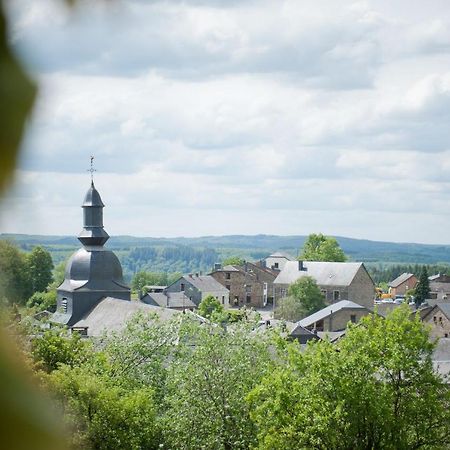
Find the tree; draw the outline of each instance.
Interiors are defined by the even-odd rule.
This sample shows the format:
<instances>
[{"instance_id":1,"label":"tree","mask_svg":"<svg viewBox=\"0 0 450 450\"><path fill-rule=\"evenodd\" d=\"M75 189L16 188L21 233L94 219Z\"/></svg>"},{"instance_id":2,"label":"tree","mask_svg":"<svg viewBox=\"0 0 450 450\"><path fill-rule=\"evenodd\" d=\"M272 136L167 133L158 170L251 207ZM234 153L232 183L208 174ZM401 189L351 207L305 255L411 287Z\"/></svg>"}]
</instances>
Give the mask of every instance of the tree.
<instances>
[{"instance_id":1,"label":"tree","mask_svg":"<svg viewBox=\"0 0 450 450\"><path fill-rule=\"evenodd\" d=\"M417 306L419 306L426 300L430 297L430 287L427 269L426 266L422 266L421 273L417 284L415 288L415 301Z\"/></svg>"},{"instance_id":2,"label":"tree","mask_svg":"<svg viewBox=\"0 0 450 450\"><path fill-rule=\"evenodd\" d=\"M52 289L47 292L35 292L28 300L26 305L31 308L36 308L37 311L44 311L46 310L52 312L56 312L57 298L57 293L55 289Z\"/></svg>"},{"instance_id":3,"label":"tree","mask_svg":"<svg viewBox=\"0 0 450 450\"><path fill-rule=\"evenodd\" d=\"M321 234L310 234L305 242L298 260L317 261L326 261L343 262L347 260L346 256L340 247L336 239L332 237L328 237Z\"/></svg>"},{"instance_id":4,"label":"tree","mask_svg":"<svg viewBox=\"0 0 450 450\"><path fill-rule=\"evenodd\" d=\"M26 256L26 261L29 280L33 292L44 292L48 286L53 280L53 276L52 272L54 267L50 253L40 246L35 246L31 253Z\"/></svg>"},{"instance_id":5,"label":"tree","mask_svg":"<svg viewBox=\"0 0 450 450\"><path fill-rule=\"evenodd\" d=\"M286 320L297 321L325 307L325 300L315 280L312 277L307 276L300 278L290 285L288 291L288 297L280 300L276 313L277 316Z\"/></svg>"},{"instance_id":6,"label":"tree","mask_svg":"<svg viewBox=\"0 0 450 450\"><path fill-rule=\"evenodd\" d=\"M12 303L24 304L27 299L32 293L30 286L29 280L27 275L26 260L24 253L19 250L12 242L5 240L0 240L0 301L4 304L14 304Z\"/></svg>"},{"instance_id":7,"label":"tree","mask_svg":"<svg viewBox=\"0 0 450 450\"><path fill-rule=\"evenodd\" d=\"M297 344L291 345L284 365L280 365L257 386L248 397L251 407L251 416L259 430L259 449L285 449L310 448L324 449L411 448L446 448L450 441L450 392L443 378L434 370L431 357L435 345L429 339L428 331L418 317L410 320L410 309L406 305L395 310L385 319L375 315L363 318L358 326L351 325L342 339L335 345L326 340L312 343L302 352Z\"/></svg>"},{"instance_id":8,"label":"tree","mask_svg":"<svg viewBox=\"0 0 450 450\"><path fill-rule=\"evenodd\" d=\"M200 303L198 309L198 314L206 318L210 319L214 317L222 314L224 309L223 305L212 295L207 295Z\"/></svg>"},{"instance_id":9,"label":"tree","mask_svg":"<svg viewBox=\"0 0 450 450\"><path fill-rule=\"evenodd\" d=\"M245 262L243 259L237 256L232 256L225 258L222 262L222 266L231 265L235 265L240 266L244 264Z\"/></svg>"},{"instance_id":10,"label":"tree","mask_svg":"<svg viewBox=\"0 0 450 450\"><path fill-rule=\"evenodd\" d=\"M164 416L163 434L167 443L167 448L186 449L212 449L223 450L255 448L256 442L256 428L249 416L249 406L245 400L246 395L256 386L265 374L269 374L272 366L269 348L271 342L269 334L263 335L250 334L250 330L244 325L235 325L232 333L225 332L221 327L207 324L203 326L196 323L188 323L182 333L181 345L176 359L172 361L169 367L167 391L167 411Z\"/></svg>"}]
</instances>

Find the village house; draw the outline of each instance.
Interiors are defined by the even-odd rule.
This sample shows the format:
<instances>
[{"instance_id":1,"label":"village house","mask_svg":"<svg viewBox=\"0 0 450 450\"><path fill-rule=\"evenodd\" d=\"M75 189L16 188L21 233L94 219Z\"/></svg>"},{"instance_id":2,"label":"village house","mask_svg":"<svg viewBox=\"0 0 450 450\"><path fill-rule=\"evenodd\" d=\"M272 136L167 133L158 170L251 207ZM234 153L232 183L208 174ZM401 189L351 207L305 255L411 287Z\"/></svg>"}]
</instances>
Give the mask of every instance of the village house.
<instances>
[{"instance_id":1,"label":"village house","mask_svg":"<svg viewBox=\"0 0 450 450\"><path fill-rule=\"evenodd\" d=\"M428 312L422 319L423 322L431 326L430 335L431 338L450 338L450 303L436 303Z\"/></svg>"},{"instance_id":2,"label":"village house","mask_svg":"<svg viewBox=\"0 0 450 450\"><path fill-rule=\"evenodd\" d=\"M405 296L407 291L411 289L414 289L417 283L417 278L414 274L408 273L403 273L395 279L388 284L389 288L389 292L392 298L399 296Z\"/></svg>"},{"instance_id":3,"label":"village house","mask_svg":"<svg viewBox=\"0 0 450 450\"><path fill-rule=\"evenodd\" d=\"M282 252L275 252L270 255L264 259L262 261L263 265L268 268L273 270L280 271L284 268L285 264L289 261L293 261L295 259L294 258L287 254Z\"/></svg>"},{"instance_id":4,"label":"village house","mask_svg":"<svg viewBox=\"0 0 450 450\"><path fill-rule=\"evenodd\" d=\"M273 303L273 283L276 277L277 272L246 261L243 265L229 265L222 267L216 266L214 271L210 275L229 291L230 305L235 306L263 307L269 304Z\"/></svg>"},{"instance_id":5,"label":"village house","mask_svg":"<svg viewBox=\"0 0 450 450\"><path fill-rule=\"evenodd\" d=\"M450 301L450 276L443 274L437 274L429 277L430 295L430 299L435 302L445 302Z\"/></svg>"},{"instance_id":6,"label":"village house","mask_svg":"<svg viewBox=\"0 0 450 450\"><path fill-rule=\"evenodd\" d=\"M346 329L348 323L356 323L363 317L373 312L365 307L351 301L346 300L342 300L320 310L301 320L297 324L296 328L292 331L291 335L295 335L303 328L310 331L321 332L338 332Z\"/></svg>"},{"instance_id":7,"label":"village house","mask_svg":"<svg viewBox=\"0 0 450 450\"><path fill-rule=\"evenodd\" d=\"M287 297L289 285L301 278L307 276L313 277L329 305L337 302L341 300L350 300L369 309L373 308L375 293L375 286L363 263L351 262L323 262L301 261L288 261L277 277L274 282L274 286L275 306L281 298Z\"/></svg>"}]
</instances>

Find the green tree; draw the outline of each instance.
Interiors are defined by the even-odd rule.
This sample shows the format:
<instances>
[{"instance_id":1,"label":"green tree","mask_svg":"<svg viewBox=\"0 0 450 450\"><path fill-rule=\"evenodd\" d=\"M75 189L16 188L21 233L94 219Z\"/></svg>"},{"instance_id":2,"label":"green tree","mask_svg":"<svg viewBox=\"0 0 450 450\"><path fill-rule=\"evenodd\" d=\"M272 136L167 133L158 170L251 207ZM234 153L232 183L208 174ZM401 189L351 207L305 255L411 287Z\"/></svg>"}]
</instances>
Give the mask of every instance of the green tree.
<instances>
[{"instance_id":1,"label":"green tree","mask_svg":"<svg viewBox=\"0 0 450 450\"><path fill-rule=\"evenodd\" d=\"M0 240L0 299L2 304L14 304L12 303L24 304L27 298L32 294L29 282L25 255L12 242L5 240Z\"/></svg>"},{"instance_id":2,"label":"green tree","mask_svg":"<svg viewBox=\"0 0 450 450\"><path fill-rule=\"evenodd\" d=\"M47 292L35 292L28 300L26 305L31 308L35 308L38 311L44 311L46 310L52 312L56 312L57 298L57 293L55 289L52 289Z\"/></svg>"},{"instance_id":3,"label":"green tree","mask_svg":"<svg viewBox=\"0 0 450 450\"><path fill-rule=\"evenodd\" d=\"M286 298L280 300L276 312L276 317L292 321L297 321L325 307L325 300L315 280L312 277L306 276L297 280L289 286L288 295Z\"/></svg>"},{"instance_id":4,"label":"green tree","mask_svg":"<svg viewBox=\"0 0 450 450\"><path fill-rule=\"evenodd\" d=\"M231 265L235 265L240 266L244 264L245 262L243 259L237 256L232 256L225 258L222 262L222 266Z\"/></svg>"},{"instance_id":5,"label":"green tree","mask_svg":"<svg viewBox=\"0 0 450 450\"><path fill-rule=\"evenodd\" d=\"M268 335L252 335L247 327L236 324L232 333L227 333L220 327L213 325L202 326L196 323L191 323L182 331L181 338L182 345L168 369L167 410L164 416L163 431L168 448L185 449L215 449L219 450L246 449L253 447L256 443L256 428L249 416L249 407L245 400L246 395L255 387L265 374L269 373L272 365L269 349L271 340Z\"/></svg>"},{"instance_id":6,"label":"green tree","mask_svg":"<svg viewBox=\"0 0 450 450\"><path fill-rule=\"evenodd\" d=\"M395 310L385 319L375 315L364 318L358 326L350 326L345 337L336 346L328 341L321 341L308 345L304 353L296 343L290 346L286 363L279 366L256 387L248 397L252 410L251 415L259 430L259 449L295 449L299 448L336 449L365 449L380 448L399 449L422 448L446 448L450 442L450 398L448 386L443 378L434 371L431 356L435 345L430 341L428 331L417 317L411 320L409 307L405 306Z\"/></svg>"},{"instance_id":7,"label":"green tree","mask_svg":"<svg viewBox=\"0 0 450 450\"><path fill-rule=\"evenodd\" d=\"M207 295L200 303L198 309L198 314L206 318L210 319L215 316L221 315L223 313L224 309L223 305L212 295Z\"/></svg>"},{"instance_id":8,"label":"green tree","mask_svg":"<svg viewBox=\"0 0 450 450\"><path fill-rule=\"evenodd\" d=\"M44 292L48 286L53 280L53 276L52 272L54 267L50 253L40 246L35 246L31 253L26 256L26 262L29 280L33 292Z\"/></svg>"},{"instance_id":9,"label":"green tree","mask_svg":"<svg viewBox=\"0 0 450 450\"><path fill-rule=\"evenodd\" d=\"M335 238L325 236L322 234L310 234L305 242L300 254L299 260L314 261L326 261L343 262L347 260L346 256Z\"/></svg>"},{"instance_id":10,"label":"green tree","mask_svg":"<svg viewBox=\"0 0 450 450\"><path fill-rule=\"evenodd\" d=\"M430 297L430 287L427 269L426 266L422 266L422 268L418 282L415 288L415 301L417 306L419 306L426 300Z\"/></svg>"}]
</instances>

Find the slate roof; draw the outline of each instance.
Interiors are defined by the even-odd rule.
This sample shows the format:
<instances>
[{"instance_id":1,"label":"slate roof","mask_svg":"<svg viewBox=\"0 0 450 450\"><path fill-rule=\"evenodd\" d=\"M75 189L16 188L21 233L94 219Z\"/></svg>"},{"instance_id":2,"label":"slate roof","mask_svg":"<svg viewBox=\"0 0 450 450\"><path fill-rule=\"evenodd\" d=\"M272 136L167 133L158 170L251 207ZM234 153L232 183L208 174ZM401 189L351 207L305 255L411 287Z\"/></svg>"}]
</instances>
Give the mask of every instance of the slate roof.
<instances>
[{"instance_id":1,"label":"slate roof","mask_svg":"<svg viewBox=\"0 0 450 450\"><path fill-rule=\"evenodd\" d=\"M395 288L405 282L415 274L407 273L403 273L395 279L388 284L391 287Z\"/></svg>"},{"instance_id":2,"label":"slate roof","mask_svg":"<svg viewBox=\"0 0 450 450\"><path fill-rule=\"evenodd\" d=\"M141 301L148 304L161 307L174 308L195 308L198 306L183 293L185 292L167 292L165 293L149 293L144 296Z\"/></svg>"},{"instance_id":3,"label":"slate roof","mask_svg":"<svg viewBox=\"0 0 450 450\"><path fill-rule=\"evenodd\" d=\"M324 308L297 322L297 326L306 327L310 326L317 322L326 318L335 313L344 309L364 309L370 311L366 308L356 303L348 300L342 300Z\"/></svg>"},{"instance_id":4,"label":"slate roof","mask_svg":"<svg viewBox=\"0 0 450 450\"><path fill-rule=\"evenodd\" d=\"M190 283L201 292L210 292L221 291L225 293L230 292L224 286L217 281L210 275L197 275L191 274L193 275L187 275L183 277L186 281Z\"/></svg>"},{"instance_id":5,"label":"slate roof","mask_svg":"<svg viewBox=\"0 0 450 450\"><path fill-rule=\"evenodd\" d=\"M293 261L295 258L288 254L283 252L277 251L268 256L268 258L284 258L288 260L289 261Z\"/></svg>"},{"instance_id":6,"label":"slate roof","mask_svg":"<svg viewBox=\"0 0 450 450\"><path fill-rule=\"evenodd\" d=\"M126 322L130 319L139 311L151 314L156 313L161 320L169 320L175 315L181 313L175 310L150 305L135 301L126 301L110 297L107 297L102 300L89 312L79 321L72 326L75 327L88 327L88 336L99 336L105 331L119 331L125 327Z\"/></svg>"},{"instance_id":7,"label":"slate roof","mask_svg":"<svg viewBox=\"0 0 450 450\"><path fill-rule=\"evenodd\" d=\"M299 261L288 261L275 280L274 284L290 284L305 276L312 276L320 286L349 286L359 269L364 266L362 262L321 262L303 261L303 266L306 270L299 271Z\"/></svg>"}]
</instances>

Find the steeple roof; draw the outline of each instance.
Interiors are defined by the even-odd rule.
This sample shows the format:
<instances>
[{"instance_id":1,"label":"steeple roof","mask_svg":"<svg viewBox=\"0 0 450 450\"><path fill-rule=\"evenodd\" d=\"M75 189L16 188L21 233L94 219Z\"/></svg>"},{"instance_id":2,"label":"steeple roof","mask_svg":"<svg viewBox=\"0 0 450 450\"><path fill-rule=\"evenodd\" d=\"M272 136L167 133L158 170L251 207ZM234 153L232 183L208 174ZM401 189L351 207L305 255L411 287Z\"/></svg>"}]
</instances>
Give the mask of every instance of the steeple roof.
<instances>
[{"instance_id":1,"label":"steeple roof","mask_svg":"<svg viewBox=\"0 0 450 450\"><path fill-rule=\"evenodd\" d=\"M97 207L102 207L106 206L103 203L99 193L96 189L92 180L90 189L86 193L82 207L90 207L88 206Z\"/></svg>"}]
</instances>

